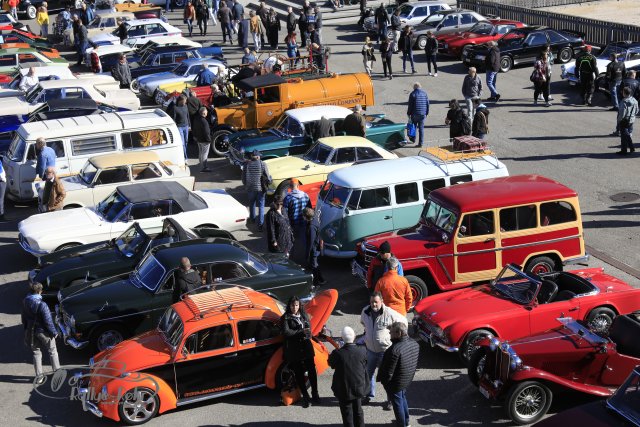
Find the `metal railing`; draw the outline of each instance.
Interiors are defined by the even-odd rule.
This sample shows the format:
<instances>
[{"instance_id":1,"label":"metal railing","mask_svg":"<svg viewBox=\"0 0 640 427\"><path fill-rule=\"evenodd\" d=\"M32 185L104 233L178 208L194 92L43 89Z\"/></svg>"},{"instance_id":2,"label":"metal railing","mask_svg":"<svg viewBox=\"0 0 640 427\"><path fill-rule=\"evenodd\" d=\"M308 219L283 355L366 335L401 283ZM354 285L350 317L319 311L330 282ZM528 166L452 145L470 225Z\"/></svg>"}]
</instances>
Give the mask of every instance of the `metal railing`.
<instances>
[{"instance_id":1,"label":"metal railing","mask_svg":"<svg viewBox=\"0 0 640 427\"><path fill-rule=\"evenodd\" d=\"M598 0L492 0L496 3L520 7L529 8L543 8L548 7L561 6L573 4L581 4L596 1Z\"/></svg>"}]
</instances>

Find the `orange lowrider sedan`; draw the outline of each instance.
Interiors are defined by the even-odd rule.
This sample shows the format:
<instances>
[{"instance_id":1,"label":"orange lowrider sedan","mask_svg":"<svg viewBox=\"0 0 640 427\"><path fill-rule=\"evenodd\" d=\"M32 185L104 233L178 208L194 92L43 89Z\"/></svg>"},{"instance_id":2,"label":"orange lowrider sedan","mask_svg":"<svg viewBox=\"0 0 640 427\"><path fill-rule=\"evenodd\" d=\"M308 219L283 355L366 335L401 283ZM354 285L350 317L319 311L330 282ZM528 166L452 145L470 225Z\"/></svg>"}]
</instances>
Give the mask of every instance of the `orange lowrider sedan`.
<instances>
[{"instance_id":1,"label":"orange lowrider sedan","mask_svg":"<svg viewBox=\"0 0 640 427\"><path fill-rule=\"evenodd\" d=\"M131 425L142 424L157 415L180 406L243 391L264 387L277 390L281 387L286 371L283 360L283 337L280 333L279 320L285 309L283 304L264 294L242 287L231 287L224 289L188 295L168 309L160 320L158 328L123 342L98 354L90 361L90 371L80 379L78 393L85 409L100 417L105 417ZM318 293L305 307L311 319L316 369L320 375L328 366L329 351L318 338L337 301L338 291L331 289Z\"/></svg>"}]
</instances>

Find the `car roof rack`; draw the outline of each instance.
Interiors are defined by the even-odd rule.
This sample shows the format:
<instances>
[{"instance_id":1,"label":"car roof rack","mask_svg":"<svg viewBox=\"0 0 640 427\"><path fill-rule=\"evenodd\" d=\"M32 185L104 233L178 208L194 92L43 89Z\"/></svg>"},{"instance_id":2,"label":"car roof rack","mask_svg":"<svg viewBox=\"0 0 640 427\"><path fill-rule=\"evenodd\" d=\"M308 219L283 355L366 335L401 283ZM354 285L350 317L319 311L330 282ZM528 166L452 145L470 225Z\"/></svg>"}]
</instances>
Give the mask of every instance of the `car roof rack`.
<instances>
[{"instance_id":1,"label":"car roof rack","mask_svg":"<svg viewBox=\"0 0 640 427\"><path fill-rule=\"evenodd\" d=\"M202 286L195 289L182 295L181 298L187 305L194 315L190 320L197 320L202 319L209 314L222 312L226 312L231 320L230 312L236 307L248 308L262 308L271 311L269 307L253 303L246 294L245 290L251 290L251 288L240 285L228 283L216 283ZM197 292L204 289L211 290L208 292ZM218 289L221 287L225 289Z\"/></svg>"},{"instance_id":2,"label":"car roof rack","mask_svg":"<svg viewBox=\"0 0 640 427\"><path fill-rule=\"evenodd\" d=\"M429 160L436 166L442 170L447 176L450 175L449 170L449 165L456 164L460 164L466 167L471 172L475 172L477 165L473 161L484 161L499 170L501 165L493 150L488 145L481 149L475 150L454 150L453 145L453 138L426 142L430 146L419 151L419 156ZM445 145L441 145L444 141Z\"/></svg>"}]
</instances>

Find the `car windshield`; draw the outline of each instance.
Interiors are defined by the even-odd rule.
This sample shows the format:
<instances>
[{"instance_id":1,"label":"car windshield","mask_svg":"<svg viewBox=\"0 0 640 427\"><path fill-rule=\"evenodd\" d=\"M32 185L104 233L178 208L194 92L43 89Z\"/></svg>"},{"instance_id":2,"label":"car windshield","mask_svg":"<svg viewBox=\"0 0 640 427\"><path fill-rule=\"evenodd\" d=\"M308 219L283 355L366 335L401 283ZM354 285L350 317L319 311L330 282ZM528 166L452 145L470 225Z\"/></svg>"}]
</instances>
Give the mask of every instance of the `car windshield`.
<instances>
[{"instance_id":1,"label":"car windshield","mask_svg":"<svg viewBox=\"0 0 640 427\"><path fill-rule=\"evenodd\" d=\"M137 287L144 287L151 291L155 291L164 276L166 270L150 252L145 259L141 262L131 274L130 278L133 284Z\"/></svg>"},{"instance_id":2,"label":"car windshield","mask_svg":"<svg viewBox=\"0 0 640 427\"><path fill-rule=\"evenodd\" d=\"M400 17L405 18L412 12L413 8L413 6L406 3L400 7Z\"/></svg>"},{"instance_id":3,"label":"car windshield","mask_svg":"<svg viewBox=\"0 0 640 427\"><path fill-rule=\"evenodd\" d=\"M303 134L302 127L300 123L296 120L286 114L281 117L273 128L276 131L283 135L300 136Z\"/></svg>"},{"instance_id":4,"label":"car windshield","mask_svg":"<svg viewBox=\"0 0 640 427\"><path fill-rule=\"evenodd\" d=\"M472 33L487 35L492 34L493 29L494 27L491 23L485 22L478 22L468 31Z\"/></svg>"},{"instance_id":5,"label":"car windshield","mask_svg":"<svg viewBox=\"0 0 640 427\"><path fill-rule=\"evenodd\" d=\"M607 401L607 405L618 413L626 418L636 425L640 425L640 368L636 367L627 379Z\"/></svg>"},{"instance_id":6,"label":"car windshield","mask_svg":"<svg viewBox=\"0 0 640 427\"><path fill-rule=\"evenodd\" d=\"M26 146L26 142L19 136L17 132L15 132L7 154L8 158L12 161L17 162L21 162L24 157Z\"/></svg>"},{"instance_id":7,"label":"car windshield","mask_svg":"<svg viewBox=\"0 0 640 427\"><path fill-rule=\"evenodd\" d=\"M30 89L25 95L25 99L28 103L32 103L36 101L43 89L42 86L38 84Z\"/></svg>"},{"instance_id":8,"label":"car windshield","mask_svg":"<svg viewBox=\"0 0 640 427\"><path fill-rule=\"evenodd\" d=\"M445 15L436 13L430 15L421 22L421 24L426 25L432 27L436 27L445 17Z\"/></svg>"},{"instance_id":9,"label":"car windshield","mask_svg":"<svg viewBox=\"0 0 640 427\"><path fill-rule=\"evenodd\" d=\"M97 213L102 216L105 220L109 222L113 222L118 216L121 211L128 205L128 201L120 196L118 192L116 191L103 201L98 204L96 208Z\"/></svg>"},{"instance_id":10,"label":"car windshield","mask_svg":"<svg viewBox=\"0 0 640 427\"><path fill-rule=\"evenodd\" d=\"M169 307L165 312L161 318L158 325L158 329L162 334L165 340L171 347L175 348L180 344L184 329L184 325L180 317L172 307Z\"/></svg>"},{"instance_id":11,"label":"car windshield","mask_svg":"<svg viewBox=\"0 0 640 427\"><path fill-rule=\"evenodd\" d=\"M126 257L130 257L139 252L145 246L144 244L147 240L147 235L140 231L136 226L132 226L116 239L115 243L120 253Z\"/></svg>"},{"instance_id":12,"label":"car windshield","mask_svg":"<svg viewBox=\"0 0 640 427\"><path fill-rule=\"evenodd\" d=\"M600 58L604 58L608 59L611 54L623 54L621 58L626 58L627 48L625 47L614 45L607 45L605 49L597 56Z\"/></svg>"},{"instance_id":13,"label":"car windshield","mask_svg":"<svg viewBox=\"0 0 640 427\"><path fill-rule=\"evenodd\" d=\"M433 200L429 200L423 211L421 218L427 223L437 227L448 233L452 233L457 223L457 214L454 212L442 206Z\"/></svg>"},{"instance_id":14,"label":"car windshield","mask_svg":"<svg viewBox=\"0 0 640 427\"><path fill-rule=\"evenodd\" d=\"M342 187L334 184L332 184L325 196L323 200L328 204L339 208L343 208L347 204L347 200L348 200L351 193L351 189L346 187Z\"/></svg>"},{"instance_id":15,"label":"car windshield","mask_svg":"<svg viewBox=\"0 0 640 427\"><path fill-rule=\"evenodd\" d=\"M97 169L91 162L87 162L80 172L79 176L85 183L89 185L92 183L95 176L97 172Z\"/></svg>"},{"instance_id":16,"label":"car windshield","mask_svg":"<svg viewBox=\"0 0 640 427\"><path fill-rule=\"evenodd\" d=\"M88 29L99 28L102 21L101 15L100 17L99 15L95 17L87 26Z\"/></svg>"},{"instance_id":17,"label":"car windshield","mask_svg":"<svg viewBox=\"0 0 640 427\"><path fill-rule=\"evenodd\" d=\"M513 265L507 264L502 270L496 278L490 284L494 290L509 299L517 303L525 305L531 303L538 293L538 288L541 284L540 280L534 278L524 273Z\"/></svg>"},{"instance_id":18,"label":"car windshield","mask_svg":"<svg viewBox=\"0 0 640 427\"><path fill-rule=\"evenodd\" d=\"M521 41L525 38L526 34L521 31L513 30L500 37L499 42L501 44L508 44Z\"/></svg>"},{"instance_id":19,"label":"car windshield","mask_svg":"<svg viewBox=\"0 0 640 427\"><path fill-rule=\"evenodd\" d=\"M179 65L173 69L173 73L177 75L182 76L187 75L188 67L189 69L188 65L183 63Z\"/></svg>"},{"instance_id":20,"label":"car windshield","mask_svg":"<svg viewBox=\"0 0 640 427\"><path fill-rule=\"evenodd\" d=\"M144 53L139 61L140 64L144 65L148 65L152 62L154 57L153 52L149 51L148 51Z\"/></svg>"},{"instance_id":21,"label":"car windshield","mask_svg":"<svg viewBox=\"0 0 640 427\"><path fill-rule=\"evenodd\" d=\"M609 340L593 332L587 327L574 319L569 317L564 317L556 319L565 327L570 330L573 334L577 335L586 340L593 345L606 344Z\"/></svg>"},{"instance_id":22,"label":"car windshield","mask_svg":"<svg viewBox=\"0 0 640 427\"><path fill-rule=\"evenodd\" d=\"M332 151L332 148L320 143L316 143L303 157L306 161L311 161L318 164L325 164L328 158Z\"/></svg>"}]
</instances>

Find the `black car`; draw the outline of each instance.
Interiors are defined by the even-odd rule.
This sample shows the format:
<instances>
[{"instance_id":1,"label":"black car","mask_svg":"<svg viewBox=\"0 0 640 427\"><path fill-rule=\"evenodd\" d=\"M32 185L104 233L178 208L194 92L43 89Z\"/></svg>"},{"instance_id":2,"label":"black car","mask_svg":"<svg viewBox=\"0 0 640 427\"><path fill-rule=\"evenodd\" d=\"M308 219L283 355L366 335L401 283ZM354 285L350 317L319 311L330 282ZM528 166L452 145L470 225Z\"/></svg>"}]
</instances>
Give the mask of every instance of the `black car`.
<instances>
[{"instance_id":1,"label":"black car","mask_svg":"<svg viewBox=\"0 0 640 427\"><path fill-rule=\"evenodd\" d=\"M259 254L251 251L236 241L222 238L209 238L181 242L155 247L148 252L131 273L67 287L58 293L59 304L55 306L57 324L62 333L66 343L77 349L85 348L90 343L98 352L114 345L126 338L154 328L167 307L175 302L175 289L178 271L182 257L187 257L202 280L200 291L209 291L222 282L246 286L285 302L293 295L305 300L313 296L313 276L282 254Z\"/></svg>"},{"instance_id":2,"label":"black car","mask_svg":"<svg viewBox=\"0 0 640 427\"><path fill-rule=\"evenodd\" d=\"M25 14L30 19L36 19L37 10L45 1L47 4L47 9L50 14L64 10L68 5L73 9L80 9L82 2L79 0L23 0L19 2L17 9L19 14Z\"/></svg>"},{"instance_id":3,"label":"black car","mask_svg":"<svg viewBox=\"0 0 640 427\"><path fill-rule=\"evenodd\" d=\"M141 228L137 222L132 225L117 238L107 241L73 247L48 254L38 259L39 268L30 271L28 275L29 283L39 282L43 284L43 297L45 301L50 303L55 302L58 291L74 284L100 279L129 272L133 270L146 253L157 246L201 238L218 237L235 240L232 234L224 230L211 228L200 228L193 230L185 230L174 218L165 218L161 232L155 235L150 235Z\"/></svg>"},{"instance_id":4,"label":"black car","mask_svg":"<svg viewBox=\"0 0 640 427\"><path fill-rule=\"evenodd\" d=\"M556 58L555 62L565 64L584 48L584 41L581 35L564 30L555 30L547 27L537 26L513 29L498 40L498 47L500 51L500 72L508 72L514 65L525 64L533 64L547 44L551 45L551 50ZM471 47L463 53L462 60L465 65L483 69L488 52L488 48L485 44Z\"/></svg>"},{"instance_id":5,"label":"black car","mask_svg":"<svg viewBox=\"0 0 640 427\"><path fill-rule=\"evenodd\" d=\"M27 123L81 116L106 113L117 112L117 108L102 104L99 104L90 99L82 99L74 98L72 99L66 99L50 100L29 114L25 115L5 116L0 117L0 153L8 150L14 131L18 129L20 125Z\"/></svg>"},{"instance_id":6,"label":"black car","mask_svg":"<svg viewBox=\"0 0 640 427\"><path fill-rule=\"evenodd\" d=\"M172 70L177 65L186 59L202 57L199 48L171 45L167 46L158 46L152 49L147 50L138 60L130 63L131 77L134 79L144 75Z\"/></svg>"}]
</instances>

